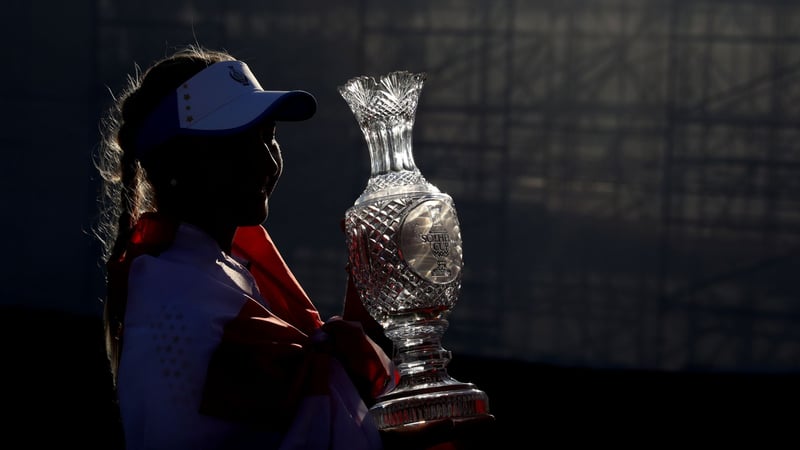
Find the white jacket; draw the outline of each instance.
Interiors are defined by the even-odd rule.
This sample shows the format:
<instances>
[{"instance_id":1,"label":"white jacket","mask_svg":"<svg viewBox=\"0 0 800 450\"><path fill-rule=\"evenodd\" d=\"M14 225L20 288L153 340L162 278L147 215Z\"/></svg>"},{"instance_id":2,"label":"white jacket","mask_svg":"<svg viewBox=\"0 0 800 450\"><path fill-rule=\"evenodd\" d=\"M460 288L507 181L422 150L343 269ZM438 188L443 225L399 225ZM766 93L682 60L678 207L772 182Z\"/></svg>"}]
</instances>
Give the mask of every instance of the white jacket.
<instances>
[{"instance_id":1,"label":"white jacket","mask_svg":"<svg viewBox=\"0 0 800 450\"><path fill-rule=\"evenodd\" d=\"M158 256L142 255L133 260L129 273L127 306L117 388L120 409L127 450L282 449L311 449L372 450L381 448L380 435L351 379L339 363L331 364L327 376L329 392L303 397L288 431L273 431L200 413L209 364L215 350L224 339L225 326L240 314L244 307L270 309L269 299L262 298L253 276L240 262L222 252L216 242L201 230L182 223L171 247Z\"/></svg>"}]
</instances>

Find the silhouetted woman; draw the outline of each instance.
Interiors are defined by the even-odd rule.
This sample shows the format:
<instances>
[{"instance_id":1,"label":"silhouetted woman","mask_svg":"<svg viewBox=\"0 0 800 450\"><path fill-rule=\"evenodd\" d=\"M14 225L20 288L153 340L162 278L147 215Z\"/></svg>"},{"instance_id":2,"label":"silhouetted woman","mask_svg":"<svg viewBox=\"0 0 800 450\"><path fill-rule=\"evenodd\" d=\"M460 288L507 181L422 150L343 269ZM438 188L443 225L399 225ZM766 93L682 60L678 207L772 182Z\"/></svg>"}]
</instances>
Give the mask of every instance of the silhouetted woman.
<instances>
[{"instance_id":1,"label":"silhouetted woman","mask_svg":"<svg viewBox=\"0 0 800 450\"><path fill-rule=\"evenodd\" d=\"M262 224L267 219L269 199L284 167L276 135L276 123L310 119L316 111L315 97L304 91L264 91L246 64L225 53L191 46L159 61L131 81L103 122L106 134L98 167L104 179L104 220L99 230L106 247L107 297L104 306L107 351L115 386L127 449L245 449L294 448L381 449L381 437L367 410L367 403L393 385L395 370L384 352L364 334L359 324L334 317L325 323L286 265Z\"/></svg>"}]
</instances>

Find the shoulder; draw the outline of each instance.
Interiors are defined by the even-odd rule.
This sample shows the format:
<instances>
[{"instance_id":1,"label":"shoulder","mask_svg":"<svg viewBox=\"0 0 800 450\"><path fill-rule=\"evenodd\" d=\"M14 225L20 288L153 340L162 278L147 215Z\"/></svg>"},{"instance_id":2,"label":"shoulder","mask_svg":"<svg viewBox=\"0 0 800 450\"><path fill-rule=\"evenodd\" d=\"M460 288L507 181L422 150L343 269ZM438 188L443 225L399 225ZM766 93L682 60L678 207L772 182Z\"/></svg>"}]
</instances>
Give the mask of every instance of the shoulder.
<instances>
[{"instance_id":1,"label":"shoulder","mask_svg":"<svg viewBox=\"0 0 800 450\"><path fill-rule=\"evenodd\" d=\"M228 319L235 317L248 299L247 295L237 288L236 284L220 278L215 272L205 270L200 266L148 255L143 255L134 260L130 269L128 284L128 311L125 315L170 310L182 311L187 314L209 318L217 317Z\"/></svg>"}]
</instances>

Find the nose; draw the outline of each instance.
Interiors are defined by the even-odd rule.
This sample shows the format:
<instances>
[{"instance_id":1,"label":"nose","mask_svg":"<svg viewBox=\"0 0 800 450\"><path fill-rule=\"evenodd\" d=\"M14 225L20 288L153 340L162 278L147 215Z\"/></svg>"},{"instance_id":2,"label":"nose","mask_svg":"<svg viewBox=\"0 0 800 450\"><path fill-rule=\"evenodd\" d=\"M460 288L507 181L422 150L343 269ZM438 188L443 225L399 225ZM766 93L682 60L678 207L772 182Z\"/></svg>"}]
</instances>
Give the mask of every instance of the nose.
<instances>
[{"instance_id":1,"label":"nose","mask_svg":"<svg viewBox=\"0 0 800 450\"><path fill-rule=\"evenodd\" d=\"M268 169L270 177L277 177L281 175L283 162L280 147L276 140L272 140L272 141L264 144L266 148L267 152L268 160Z\"/></svg>"}]
</instances>

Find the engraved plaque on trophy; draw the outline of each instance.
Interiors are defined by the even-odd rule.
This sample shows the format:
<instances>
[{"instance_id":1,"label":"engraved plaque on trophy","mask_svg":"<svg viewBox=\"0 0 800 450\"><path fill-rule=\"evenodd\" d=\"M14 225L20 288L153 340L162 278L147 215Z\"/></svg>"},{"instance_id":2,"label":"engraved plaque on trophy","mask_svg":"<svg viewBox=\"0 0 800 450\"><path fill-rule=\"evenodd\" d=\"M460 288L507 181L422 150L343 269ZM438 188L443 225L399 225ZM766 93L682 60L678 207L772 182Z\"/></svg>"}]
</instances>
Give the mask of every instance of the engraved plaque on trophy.
<instances>
[{"instance_id":1,"label":"engraved plaque on trophy","mask_svg":"<svg viewBox=\"0 0 800 450\"><path fill-rule=\"evenodd\" d=\"M385 429L430 420L488 415L488 396L471 383L461 382L451 377L446 369L452 354L441 346L441 338L448 326L448 317L460 294L463 267L461 233L458 217L451 197L426 180L413 160L412 133L418 100L427 74L396 71L379 77L360 76L349 80L338 89L355 116L366 142L371 162L371 173L364 190L345 214L345 228L349 262L354 283L366 309L393 342L393 358L402 376L396 388L379 398L370 411L380 428Z\"/></svg>"}]
</instances>

